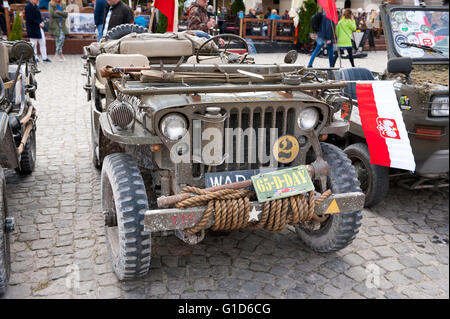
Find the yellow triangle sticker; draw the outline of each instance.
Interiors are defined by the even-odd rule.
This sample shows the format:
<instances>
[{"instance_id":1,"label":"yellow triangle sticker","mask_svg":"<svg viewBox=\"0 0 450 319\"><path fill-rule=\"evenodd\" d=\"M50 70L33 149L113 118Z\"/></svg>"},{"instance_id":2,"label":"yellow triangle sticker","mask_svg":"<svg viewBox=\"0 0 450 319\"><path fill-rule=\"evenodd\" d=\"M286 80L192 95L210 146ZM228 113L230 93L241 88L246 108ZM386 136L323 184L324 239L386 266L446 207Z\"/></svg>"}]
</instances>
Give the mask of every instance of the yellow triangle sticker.
<instances>
[{"instance_id":1,"label":"yellow triangle sticker","mask_svg":"<svg viewBox=\"0 0 450 319\"><path fill-rule=\"evenodd\" d=\"M336 199L333 199L333 200L328 208L325 213L326 214L340 213L340 210L337 204Z\"/></svg>"}]
</instances>

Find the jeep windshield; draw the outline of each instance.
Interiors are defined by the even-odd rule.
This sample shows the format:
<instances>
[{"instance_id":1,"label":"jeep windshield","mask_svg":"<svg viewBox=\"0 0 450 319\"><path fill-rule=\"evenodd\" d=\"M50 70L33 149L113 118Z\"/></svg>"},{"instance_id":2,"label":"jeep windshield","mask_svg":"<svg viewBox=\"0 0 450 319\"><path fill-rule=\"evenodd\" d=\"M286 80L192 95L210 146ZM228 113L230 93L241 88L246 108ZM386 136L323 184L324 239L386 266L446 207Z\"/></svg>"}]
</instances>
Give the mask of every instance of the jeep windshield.
<instances>
[{"instance_id":1,"label":"jeep windshield","mask_svg":"<svg viewBox=\"0 0 450 319\"><path fill-rule=\"evenodd\" d=\"M440 61L444 60L448 61L449 53L449 14L447 8L427 7L428 8L416 7L397 7L393 6L386 20L385 34L388 38L389 48L395 57L409 57L416 61Z\"/></svg>"}]
</instances>

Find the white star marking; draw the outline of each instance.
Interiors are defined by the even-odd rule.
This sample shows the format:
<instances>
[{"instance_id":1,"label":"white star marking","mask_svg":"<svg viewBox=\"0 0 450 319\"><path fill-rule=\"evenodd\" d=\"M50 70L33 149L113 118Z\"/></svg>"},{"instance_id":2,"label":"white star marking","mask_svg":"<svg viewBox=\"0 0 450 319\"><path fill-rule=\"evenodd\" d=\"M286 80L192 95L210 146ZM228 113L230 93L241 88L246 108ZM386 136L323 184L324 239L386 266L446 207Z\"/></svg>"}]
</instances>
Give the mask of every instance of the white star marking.
<instances>
[{"instance_id":1,"label":"white star marking","mask_svg":"<svg viewBox=\"0 0 450 319\"><path fill-rule=\"evenodd\" d=\"M252 210L251 210L248 222L257 221L259 221L259 213L262 211L257 211L255 206L254 205Z\"/></svg>"}]
</instances>

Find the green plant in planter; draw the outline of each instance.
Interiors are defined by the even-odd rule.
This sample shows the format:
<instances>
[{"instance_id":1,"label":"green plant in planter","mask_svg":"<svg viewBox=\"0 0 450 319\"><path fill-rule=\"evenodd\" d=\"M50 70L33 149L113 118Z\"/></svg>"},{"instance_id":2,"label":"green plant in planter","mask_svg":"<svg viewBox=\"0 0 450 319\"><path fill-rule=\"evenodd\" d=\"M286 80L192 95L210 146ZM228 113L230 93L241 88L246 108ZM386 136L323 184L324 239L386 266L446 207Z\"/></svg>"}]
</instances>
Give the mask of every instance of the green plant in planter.
<instances>
[{"instance_id":1,"label":"green plant in planter","mask_svg":"<svg viewBox=\"0 0 450 319\"><path fill-rule=\"evenodd\" d=\"M14 41L21 40L22 38L22 28L23 22L19 14L20 13L16 13L14 21L12 25L12 28L8 38L9 41Z\"/></svg>"},{"instance_id":2,"label":"green plant in planter","mask_svg":"<svg viewBox=\"0 0 450 319\"><path fill-rule=\"evenodd\" d=\"M303 46L307 46L312 44L313 42L309 35L312 31L311 26L311 19L314 14L317 13L319 7L315 0L306 0L300 9L299 14L299 29L298 36L299 44Z\"/></svg>"},{"instance_id":3,"label":"green plant in planter","mask_svg":"<svg viewBox=\"0 0 450 319\"><path fill-rule=\"evenodd\" d=\"M156 32L159 33L164 33L167 31L168 19L166 16L159 11L158 22Z\"/></svg>"}]
</instances>

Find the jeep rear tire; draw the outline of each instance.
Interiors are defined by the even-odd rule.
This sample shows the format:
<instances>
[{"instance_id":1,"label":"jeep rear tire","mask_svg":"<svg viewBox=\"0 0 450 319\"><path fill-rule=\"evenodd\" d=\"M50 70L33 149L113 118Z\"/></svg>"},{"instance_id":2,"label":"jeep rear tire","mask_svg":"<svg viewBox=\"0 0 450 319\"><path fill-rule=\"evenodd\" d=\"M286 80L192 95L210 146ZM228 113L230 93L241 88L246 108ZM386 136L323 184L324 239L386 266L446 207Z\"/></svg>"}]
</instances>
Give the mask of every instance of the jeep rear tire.
<instances>
[{"instance_id":1,"label":"jeep rear tire","mask_svg":"<svg viewBox=\"0 0 450 319\"><path fill-rule=\"evenodd\" d=\"M98 130L95 127L93 112L94 112L91 108L91 119L90 123L91 131L91 141L92 153L91 157L92 161L93 164L96 169L101 169L102 165L99 158L99 148L98 144L99 136Z\"/></svg>"},{"instance_id":2,"label":"jeep rear tire","mask_svg":"<svg viewBox=\"0 0 450 319\"><path fill-rule=\"evenodd\" d=\"M321 227L312 229L306 223L296 226L296 232L300 239L312 250L318 252L332 252L342 249L351 243L356 236L361 225L362 214L360 210L352 212L342 212L335 214L330 214L326 220L318 225ZM325 143L321 143L324 160L329 164L329 174L327 182L327 187L335 194L351 192L361 192L356 173L350 161L344 152L337 147L333 145Z\"/></svg>"},{"instance_id":3,"label":"jeep rear tire","mask_svg":"<svg viewBox=\"0 0 450 319\"><path fill-rule=\"evenodd\" d=\"M145 211L148 210L148 201L144 184L141 174L138 167L129 155L117 153L106 156L104 160L101 175L102 206L103 212L109 212L109 216L113 216L114 223L105 226L106 241L109 249L113 268L119 280L127 280L145 276L148 272L150 264L151 254L151 234L144 231L143 219Z\"/></svg>"},{"instance_id":4,"label":"jeep rear tire","mask_svg":"<svg viewBox=\"0 0 450 319\"><path fill-rule=\"evenodd\" d=\"M15 170L20 174L27 175L32 173L35 167L36 157L36 127L33 127L29 135L21 156L20 160L19 165Z\"/></svg>"},{"instance_id":5,"label":"jeep rear tire","mask_svg":"<svg viewBox=\"0 0 450 319\"><path fill-rule=\"evenodd\" d=\"M2 168L0 166L0 296L2 296L6 291L9 279L10 271L10 252L9 235L5 228L7 214L6 195L6 185L4 173Z\"/></svg>"},{"instance_id":6,"label":"jeep rear tire","mask_svg":"<svg viewBox=\"0 0 450 319\"><path fill-rule=\"evenodd\" d=\"M357 143L348 146L344 151L351 161L356 170L362 191L365 193L365 207L371 207L381 202L387 194L389 187L389 168L387 167L370 164L370 155L367 144L363 143Z\"/></svg>"}]
</instances>

